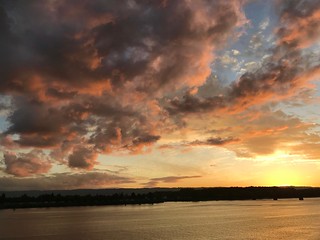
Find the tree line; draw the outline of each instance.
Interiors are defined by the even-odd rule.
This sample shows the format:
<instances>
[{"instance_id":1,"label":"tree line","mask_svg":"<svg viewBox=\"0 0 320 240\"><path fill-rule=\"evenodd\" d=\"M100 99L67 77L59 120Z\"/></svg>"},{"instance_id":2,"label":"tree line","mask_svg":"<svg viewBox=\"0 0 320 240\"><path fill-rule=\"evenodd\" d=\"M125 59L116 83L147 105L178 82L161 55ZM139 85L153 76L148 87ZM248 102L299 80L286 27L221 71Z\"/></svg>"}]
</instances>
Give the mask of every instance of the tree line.
<instances>
[{"instance_id":1,"label":"tree line","mask_svg":"<svg viewBox=\"0 0 320 240\"><path fill-rule=\"evenodd\" d=\"M151 204L178 201L201 201L224 200L249 200L266 199L297 198L303 201L303 198L314 197L320 197L320 188L307 188L285 187L217 187L215 188L182 188L175 191L156 191L144 193L137 193L133 192L129 193L115 193L111 195L101 194L74 195L48 194L42 194L38 196L29 196L25 194L15 197L8 197L4 192L0 197L0 209L13 208L11 209L20 208L45 207L83 206L116 205L139 204Z\"/></svg>"}]
</instances>

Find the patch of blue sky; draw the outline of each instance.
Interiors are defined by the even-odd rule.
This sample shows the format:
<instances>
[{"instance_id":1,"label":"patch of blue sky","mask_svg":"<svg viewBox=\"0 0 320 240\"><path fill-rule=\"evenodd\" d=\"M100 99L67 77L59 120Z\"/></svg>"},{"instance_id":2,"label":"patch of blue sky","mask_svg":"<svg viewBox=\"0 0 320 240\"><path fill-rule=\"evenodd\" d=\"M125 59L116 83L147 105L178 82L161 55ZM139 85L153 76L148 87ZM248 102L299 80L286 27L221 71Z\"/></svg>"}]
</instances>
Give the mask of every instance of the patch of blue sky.
<instances>
[{"instance_id":1,"label":"patch of blue sky","mask_svg":"<svg viewBox=\"0 0 320 240\"><path fill-rule=\"evenodd\" d=\"M7 118L8 116L11 103L11 98L8 96L0 94L0 133L4 131L9 127L9 123L7 122Z\"/></svg>"},{"instance_id":2,"label":"patch of blue sky","mask_svg":"<svg viewBox=\"0 0 320 240\"><path fill-rule=\"evenodd\" d=\"M271 1L259 0L255 0L257 1L252 1L245 5L244 7L244 11L246 15L246 17L252 21L254 25L255 24L258 24L263 21L266 17L277 18L277 16L274 11L275 9L274 10L275 5L274 4L270 4Z\"/></svg>"},{"instance_id":3,"label":"patch of blue sky","mask_svg":"<svg viewBox=\"0 0 320 240\"><path fill-rule=\"evenodd\" d=\"M308 94L308 99L304 99L294 101L294 102L290 101L290 102L279 103L278 106L283 112L289 115L292 115L300 119L304 122L310 124L314 124L314 127L311 128L309 132L320 134L320 111L319 113L320 105L320 90L319 92L320 86L320 82L313 82L311 83L315 85L315 90Z\"/></svg>"},{"instance_id":4,"label":"patch of blue sky","mask_svg":"<svg viewBox=\"0 0 320 240\"><path fill-rule=\"evenodd\" d=\"M9 125L9 124L6 119L6 117L2 116L0 116L0 133L6 131L8 129Z\"/></svg>"},{"instance_id":5,"label":"patch of blue sky","mask_svg":"<svg viewBox=\"0 0 320 240\"><path fill-rule=\"evenodd\" d=\"M275 38L274 33L276 24L278 23L278 18L275 13L275 6L268 1L260 1L251 2L244 7L245 14L250 21L245 28L244 31L237 41L233 42L221 50L216 53L217 57L215 62L211 66L213 75L216 75L219 80L222 84L227 85L237 80L240 76L246 72L253 71L261 66L262 62L271 54L271 50L274 44ZM241 49L247 49L244 51Z\"/></svg>"}]
</instances>

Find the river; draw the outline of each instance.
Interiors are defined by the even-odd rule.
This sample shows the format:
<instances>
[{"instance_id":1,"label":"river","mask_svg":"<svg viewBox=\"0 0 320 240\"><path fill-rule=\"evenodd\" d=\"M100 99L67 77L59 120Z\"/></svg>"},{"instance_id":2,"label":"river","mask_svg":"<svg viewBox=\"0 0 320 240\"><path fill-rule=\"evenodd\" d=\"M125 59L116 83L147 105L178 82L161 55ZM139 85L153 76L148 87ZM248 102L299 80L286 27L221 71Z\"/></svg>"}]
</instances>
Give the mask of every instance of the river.
<instances>
[{"instance_id":1,"label":"river","mask_svg":"<svg viewBox=\"0 0 320 240\"><path fill-rule=\"evenodd\" d=\"M295 199L279 199L278 201L268 200L234 201L186 202L179 202L148 205L109 206L89 207L79 207L34 209L0 210L0 239L47 240L102 240L106 239L111 240L166 240L170 239L183 240L193 240L224 239L234 240L263 239L285 239L304 240L309 239L320 240L320 199L306 199L302 201Z\"/></svg>"}]
</instances>

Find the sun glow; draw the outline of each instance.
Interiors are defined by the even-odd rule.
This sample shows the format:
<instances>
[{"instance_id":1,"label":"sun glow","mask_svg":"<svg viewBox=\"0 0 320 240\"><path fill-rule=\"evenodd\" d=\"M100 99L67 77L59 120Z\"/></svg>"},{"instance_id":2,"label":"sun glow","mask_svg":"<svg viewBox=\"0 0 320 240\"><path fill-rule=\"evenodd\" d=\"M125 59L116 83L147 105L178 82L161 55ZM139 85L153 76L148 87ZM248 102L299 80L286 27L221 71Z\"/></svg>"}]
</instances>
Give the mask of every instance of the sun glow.
<instances>
[{"instance_id":1,"label":"sun glow","mask_svg":"<svg viewBox=\"0 0 320 240\"><path fill-rule=\"evenodd\" d=\"M302 182L302 180L300 174L296 170L292 169L286 169L280 168L282 169L277 169L271 172L267 175L266 180L267 185L272 186L299 186L303 185Z\"/></svg>"},{"instance_id":2,"label":"sun glow","mask_svg":"<svg viewBox=\"0 0 320 240\"><path fill-rule=\"evenodd\" d=\"M264 178L264 185L271 186L304 186L309 183L306 182L306 177L302 175L301 170L301 161L303 158L303 156L288 153L284 151L279 150L274 153L270 155L264 156L259 156L255 159L265 166L265 170L263 180Z\"/></svg>"}]
</instances>

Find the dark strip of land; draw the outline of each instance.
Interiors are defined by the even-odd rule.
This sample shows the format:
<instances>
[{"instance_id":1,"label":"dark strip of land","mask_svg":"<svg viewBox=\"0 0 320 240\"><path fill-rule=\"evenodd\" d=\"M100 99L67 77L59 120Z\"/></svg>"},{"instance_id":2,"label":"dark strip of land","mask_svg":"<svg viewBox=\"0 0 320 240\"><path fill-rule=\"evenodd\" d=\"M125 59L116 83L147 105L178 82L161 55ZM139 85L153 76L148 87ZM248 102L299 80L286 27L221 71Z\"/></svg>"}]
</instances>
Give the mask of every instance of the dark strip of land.
<instances>
[{"instance_id":1,"label":"dark strip of land","mask_svg":"<svg viewBox=\"0 0 320 240\"><path fill-rule=\"evenodd\" d=\"M114 194L106 194L106 190L100 190L105 194L100 194L98 189L95 194L78 195L76 194L61 194L56 191L49 193L48 192L34 196L25 193L19 196L12 196L8 193L4 192L0 195L0 209L32 208L49 207L86 206L113 205L142 204L151 204L167 202L188 201L203 201L226 200L246 200L269 199L275 200L285 198L296 198L302 200L306 198L320 197L320 188L315 188L307 187L303 188L295 187L217 187L215 188L185 188L163 189L145 189L142 191L133 190L131 193L127 188L123 193L120 188Z\"/></svg>"}]
</instances>

